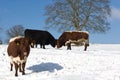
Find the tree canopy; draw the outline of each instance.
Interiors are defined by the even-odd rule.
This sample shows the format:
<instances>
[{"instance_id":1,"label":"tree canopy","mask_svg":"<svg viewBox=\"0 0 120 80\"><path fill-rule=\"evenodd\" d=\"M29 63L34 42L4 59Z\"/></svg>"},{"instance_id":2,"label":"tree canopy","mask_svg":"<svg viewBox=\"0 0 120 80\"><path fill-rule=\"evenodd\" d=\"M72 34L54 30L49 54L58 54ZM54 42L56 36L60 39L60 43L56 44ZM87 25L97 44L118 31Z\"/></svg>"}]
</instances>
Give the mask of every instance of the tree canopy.
<instances>
[{"instance_id":1,"label":"tree canopy","mask_svg":"<svg viewBox=\"0 0 120 80\"><path fill-rule=\"evenodd\" d=\"M11 38L18 36L24 36L24 27L21 25L16 25L12 27L6 31L7 37L8 35L8 40L7 41Z\"/></svg>"},{"instance_id":2,"label":"tree canopy","mask_svg":"<svg viewBox=\"0 0 120 80\"><path fill-rule=\"evenodd\" d=\"M46 22L45 20L46 24L46 28L57 28L58 30L58 31L75 30L80 30L78 31L85 30L91 32L101 32L99 33L105 32L110 29L108 20L107 19L110 15L111 10L109 5L110 1L108 0L52 0L55 2L52 4L47 5L45 9L46 11L45 10Z\"/></svg>"}]
</instances>

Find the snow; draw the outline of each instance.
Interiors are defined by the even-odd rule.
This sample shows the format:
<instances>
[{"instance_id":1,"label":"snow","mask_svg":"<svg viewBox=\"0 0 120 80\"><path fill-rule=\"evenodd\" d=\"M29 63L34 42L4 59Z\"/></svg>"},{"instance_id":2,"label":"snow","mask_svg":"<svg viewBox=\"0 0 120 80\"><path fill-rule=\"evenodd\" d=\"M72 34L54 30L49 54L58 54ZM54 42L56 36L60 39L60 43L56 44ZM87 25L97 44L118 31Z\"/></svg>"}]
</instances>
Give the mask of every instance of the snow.
<instances>
[{"instance_id":1,"label":"snow","mask_svg":"<svg viewBox=\"0 0 120 80\"><path fill-rule=\"evenodd\" d=\"M64 31L67 32L72 32L70 33L75 32L84 33L89 34L89 32L87 31Z\"/></svg>"},{"instance_id":2,"label":"snow","mask_svg":"<svg viewBox=\"0 0 120 80\"><path fill-rule=\"evenodd\" d=\"M7 54L7 45L0 45L0 80L120 80L120 44L90 44L87 51L83 51L84 47L83 46L79 47L75 46L72 46L72 50L66 50L66 47L63 47L59 49L55 48L52 48L50 45L46 46L46 49L36 48L31 48L31 51L29 56L27 60L26 69L25 68L26 75L22 75L19 71L18 73L18 77L16 77L14 76L14 72L15 70L11 72L10 69L9 58Z\"/></svg>"}]
</instances>

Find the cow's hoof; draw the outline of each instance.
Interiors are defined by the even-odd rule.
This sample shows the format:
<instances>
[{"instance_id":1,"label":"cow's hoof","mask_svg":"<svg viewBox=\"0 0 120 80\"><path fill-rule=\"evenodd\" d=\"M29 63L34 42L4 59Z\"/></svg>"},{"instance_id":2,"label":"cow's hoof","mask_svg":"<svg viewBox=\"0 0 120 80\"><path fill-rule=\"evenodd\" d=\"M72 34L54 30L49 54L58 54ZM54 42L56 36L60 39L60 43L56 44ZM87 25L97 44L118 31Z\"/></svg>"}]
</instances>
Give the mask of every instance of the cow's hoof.
<instances>
[{"instance_id":1,"label":"cow's hoof","mask_svg":"<svg viewBox=\"0 0 120 80\"><path fill-rule=\"evenodd\" d=\"M18 77L18 74L15 74L15 77Z\"/></svg>"},{"instance_id":2,"label":"cow's hoof","mask_svg":"<svg viewBox=\"0 0 120 80\"><path fill-rule=\"evenodd\" d=\"M23 75L25 75L24 71L22 74Z\"/></svg>"}]
</instances>

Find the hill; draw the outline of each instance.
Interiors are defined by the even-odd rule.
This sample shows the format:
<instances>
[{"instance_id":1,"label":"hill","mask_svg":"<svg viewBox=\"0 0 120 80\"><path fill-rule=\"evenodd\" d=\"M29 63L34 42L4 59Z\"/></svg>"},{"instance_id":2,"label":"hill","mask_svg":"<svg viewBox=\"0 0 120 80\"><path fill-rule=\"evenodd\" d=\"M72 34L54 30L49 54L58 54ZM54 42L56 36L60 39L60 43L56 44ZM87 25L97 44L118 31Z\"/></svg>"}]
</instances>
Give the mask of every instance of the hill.
<instances>
[{"instance_id":1,"label":"hill","mask_svg":"<svg viewBox=\"0 0 120 80\"><path fill-rule=\"evenodd\" d=\"M55 48L52 48L50 45L46 46L46 49L36 48L31 48L31 51L29 56L27 60L26 69L26 75L22 75L21 73L18 73L18 77L14 77L14 71L10 73L10 69L9 58L6 51L7 47L7 45L0 45L0 80L120 80L120 44L91 44L88 48L87 52L82 50L85 48L81 47L72 46L72 50L66 50L66 47L63 47L59 49Z\"/></svg>"}]
</instances>

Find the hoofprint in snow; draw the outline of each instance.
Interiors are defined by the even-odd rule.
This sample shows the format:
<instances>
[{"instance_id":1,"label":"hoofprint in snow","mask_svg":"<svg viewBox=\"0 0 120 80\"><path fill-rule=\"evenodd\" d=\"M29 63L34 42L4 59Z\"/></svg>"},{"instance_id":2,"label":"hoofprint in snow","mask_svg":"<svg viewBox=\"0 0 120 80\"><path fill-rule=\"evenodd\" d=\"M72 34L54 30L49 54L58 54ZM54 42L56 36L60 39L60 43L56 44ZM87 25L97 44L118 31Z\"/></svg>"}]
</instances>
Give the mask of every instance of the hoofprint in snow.
<instances>
[{"instance_id":1,"label":"hoofprint in snow","mask_svg":"<svg viewBox=\"0 0 120 80\"><path fill-rule=\"evenodd\" d=\"M46 49L36 48L31 48L31 51L29 56L27 60L26 69L26 75L22 75L21 73L18 73L18 77L15 77L14 74L15 69L12 73L10 70L9 58L7 54L7 45L0 45L0 80L120 80L120 44L90 44L87 51L83 51L84 48L82 47L72 46L72 50L66 50L66 47L63 47L59 49L55 48L52 48L50 45L46 46Z\"/></svg>"}]
</instances>

